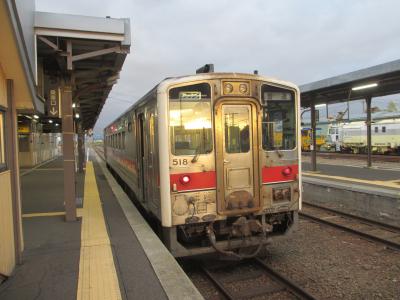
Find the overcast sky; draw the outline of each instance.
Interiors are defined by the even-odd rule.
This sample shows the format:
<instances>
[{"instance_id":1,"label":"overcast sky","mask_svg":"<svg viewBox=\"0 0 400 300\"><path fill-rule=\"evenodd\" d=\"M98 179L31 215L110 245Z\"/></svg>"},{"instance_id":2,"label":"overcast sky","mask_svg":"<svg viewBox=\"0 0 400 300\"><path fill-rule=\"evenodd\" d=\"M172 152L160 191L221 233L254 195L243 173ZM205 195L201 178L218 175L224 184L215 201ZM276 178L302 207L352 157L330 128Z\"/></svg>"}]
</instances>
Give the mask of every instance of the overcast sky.
<instances>
[{"instance_id":1,"label":"overcast sky","mask_svg":"<svg viewBox=\"0 0 400 300\"><path fill-rule=\"evenodd\" d=\"M216 71L253 72L256 68L260 74L270 76L300 84L307 83L400 58L400 23L399 18L400 0L351 0L332 1L308 0L277 1L255 0L240 1L198 0L139 0L70 0L66 1L36 0L36 10L43 11L96 16L127 17L131 19L132 42L131 51L126 60L117 85L115 85L96 125L97 133L128 107L160 81L166 77L177 75L193 74L198 67L206 63L214 63Z\"/></svg>"}]
</instances>

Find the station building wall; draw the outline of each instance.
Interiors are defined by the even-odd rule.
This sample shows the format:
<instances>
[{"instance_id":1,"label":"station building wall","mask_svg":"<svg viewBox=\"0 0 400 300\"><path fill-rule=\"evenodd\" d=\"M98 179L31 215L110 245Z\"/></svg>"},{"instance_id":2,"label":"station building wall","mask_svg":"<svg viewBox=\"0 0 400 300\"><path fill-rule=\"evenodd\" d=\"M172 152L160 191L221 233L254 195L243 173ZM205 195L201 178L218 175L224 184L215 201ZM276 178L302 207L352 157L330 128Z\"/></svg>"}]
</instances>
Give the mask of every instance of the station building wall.
<instances>
[{"instance_id":1,"label":"station building wall","mask_svg":"<svg viewBox=\"0 0 400 300\"><path fill-rule=\"evenodd\" d=\"M0 63L0 274L2 275L9 276L14 268L15 262L15 236L14 229L13 206L13 201L11 185L11 172L6 162L6 129L6 114L8 106L7 103L7 88L5 75Z\"/></svg>"},{"instance_id":2,"label":"station building wall","mask_svg":"<svg viewBox=\"0 0 400 300\"><path fill-rule=\"evenodd\" d=\"M23 24L20 24L20 17L15 8L15 0L5 0L0 2L0 127L0 250L0 277L12 275L15 267L22 259L22 252L24 248L22 226L21 199L20 183L18 163L17 109L33 111L35 100L33 92L34 88L34 79L32 74L30 60L20 27L29 28ZM28 4L26 12L30 11L33 7Z\"/></svg>"}]
</instances>

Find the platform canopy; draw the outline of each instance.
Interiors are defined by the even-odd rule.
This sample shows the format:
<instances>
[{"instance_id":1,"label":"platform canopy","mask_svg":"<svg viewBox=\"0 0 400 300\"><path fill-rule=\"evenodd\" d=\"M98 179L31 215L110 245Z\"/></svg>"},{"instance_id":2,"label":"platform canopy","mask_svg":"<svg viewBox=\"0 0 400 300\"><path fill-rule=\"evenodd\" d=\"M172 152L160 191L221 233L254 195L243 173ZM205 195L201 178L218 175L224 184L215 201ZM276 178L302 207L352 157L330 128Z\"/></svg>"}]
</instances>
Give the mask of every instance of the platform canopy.
<instances>
[{"instance_id":1,"label":"platform canopy","mask_svg":"<svg viewBox=\"0 0 400 300\"><path fill-rule=\"evenodd\" d=\"M64 85L72 86L72 100L75 108L74 115L78 113L83 129L88 129L93 127L99 115L111 89L119 77L119 73L130 47L130 28L129 19L116 19L107 17L103 18L41 12L36 12L34 26L37 39L37 70L38 92L48 103L50 90L55 90ZM49 105L46 110L48 115Z\"/></svg>"},{"instance_id":2,"label":"platform canopy","mask_svg":"<svg viewBox=\"0 0 400 300\"><path fill-rule=\"evenodd\" d=\"M313 98L315 104L343 102L351 100L364 99L367 97L375 97L393 94L400 93L400 60L396 60L391 62L386 63L348 73L306 84L300 86L301 96L301 106L306 108L311 106L311 101ZM368 88L362 88L368 85L373 85ZM356 90L353 88L361 88Z\"/></svg>"}]
</instances>

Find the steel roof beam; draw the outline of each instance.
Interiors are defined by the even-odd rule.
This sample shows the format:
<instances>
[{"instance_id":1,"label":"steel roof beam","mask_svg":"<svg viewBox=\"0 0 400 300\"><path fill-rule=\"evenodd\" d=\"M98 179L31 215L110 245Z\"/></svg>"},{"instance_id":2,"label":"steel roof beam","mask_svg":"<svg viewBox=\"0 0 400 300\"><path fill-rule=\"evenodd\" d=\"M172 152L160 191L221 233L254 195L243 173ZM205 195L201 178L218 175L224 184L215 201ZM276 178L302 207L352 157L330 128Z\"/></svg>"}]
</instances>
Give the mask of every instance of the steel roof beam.
<instances>
[{"instance_id":1,"label":"steel roof beam","mask_svg":"<svg viewBox=\"0 0 400 300\"><path fill-rule=\"evenodd\" d=\"M105 55L111 53L122 53L121 47L119 45L113 47L99 50L88 52L86 53L73 56L72 57L72 62L90 58Z\"/></svg>"}]
</instances>

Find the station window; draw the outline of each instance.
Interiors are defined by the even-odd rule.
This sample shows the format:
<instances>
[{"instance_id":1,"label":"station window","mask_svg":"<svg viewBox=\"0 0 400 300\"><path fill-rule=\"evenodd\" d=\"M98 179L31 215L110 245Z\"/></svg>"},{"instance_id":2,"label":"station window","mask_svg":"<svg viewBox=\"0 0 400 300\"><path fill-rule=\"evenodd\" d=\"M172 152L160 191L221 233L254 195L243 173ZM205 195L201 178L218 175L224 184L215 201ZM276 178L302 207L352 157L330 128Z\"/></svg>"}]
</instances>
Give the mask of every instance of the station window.
<instances>
[{"instance_id":1,"label":"station window","mask_svg":"<svg viewBox=\"0 0 400 300\"><path fill-rule=\"evenodd\" d=\"M264 150L288 150L296 148L296 122L295 95L293 91L277 87L267 85L263 85L262 88L262 145Z\"/></svg>"},{"instance_id":2,"label":"station window","mask_svg":"<svg viewBox=\"0 0 400 300\"><path fill-rule=\"evenodd\" d=\"M211 153L213 148L211 113L211 89L209 84L204 83L187 86L174 88L169 91L169 98L170 108L169 117L171 152L175 155L193 155Z\"/></svg>"},{"instance_id":3,"label":"station window","mask_svg":"<svg viewBox=\"0 0 400 300\"><path fill-rule=\"evenodd\" d=\"M384 125L382 128L382 133L385 133L386 131L386 127Z\"/></svg>"},{"instance_id":4,"label":"station window","mask_svg":"<svg viewBox=\"0 0 400 300\"><path fill-rule=\"evenodd\" d=\"M378 127L374 127L374 132L377 133L378 133L379 130Z\"/></svg>"},{"instance_id":5,"label":"station window","mask_svg":"<svg viewBox=\"0 0 400 300\"><path fill-rule=\"evenodd\" d=\"M4 112L2 111L0 111L0 171L6 169L5 154L5 137L4 135L5 131Z\"/></svg>"}]
</instances>

